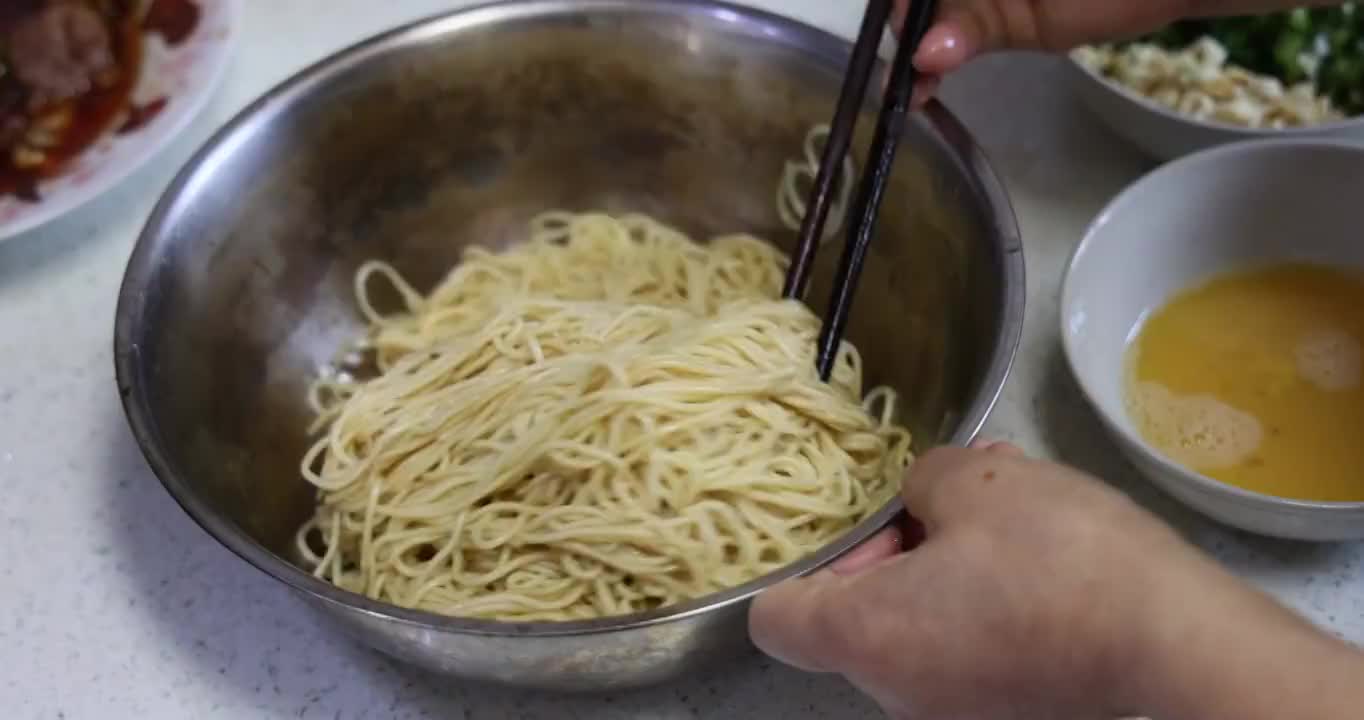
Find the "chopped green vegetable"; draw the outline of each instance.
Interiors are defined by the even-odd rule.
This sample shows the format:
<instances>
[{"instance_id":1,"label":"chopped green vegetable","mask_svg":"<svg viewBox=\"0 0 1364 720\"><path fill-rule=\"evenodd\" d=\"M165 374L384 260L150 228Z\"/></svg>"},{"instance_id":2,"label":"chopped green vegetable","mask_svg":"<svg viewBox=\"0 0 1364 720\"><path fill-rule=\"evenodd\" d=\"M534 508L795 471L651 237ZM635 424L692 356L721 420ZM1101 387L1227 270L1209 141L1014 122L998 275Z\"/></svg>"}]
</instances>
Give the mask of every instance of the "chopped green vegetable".
<instances>
[{"instance_id":1,"label":"chopped green vegetable","mask_svg":"<svg viewBox=\"0 0 1364 720\"><path fill-rule=\"evenodd\" d=\"M1329 96L1338 109L1349 115L1364 115L1364 2L1344 2L1330 8L1303 8L1267 15L1181 21L1139 40L1175 50L1183 49L1205 36L1214 38L1227 50L1229 62L1254 72L1275 77L1289 85L1311 80L1319 93Z\"/></svg>"}]
</instances>

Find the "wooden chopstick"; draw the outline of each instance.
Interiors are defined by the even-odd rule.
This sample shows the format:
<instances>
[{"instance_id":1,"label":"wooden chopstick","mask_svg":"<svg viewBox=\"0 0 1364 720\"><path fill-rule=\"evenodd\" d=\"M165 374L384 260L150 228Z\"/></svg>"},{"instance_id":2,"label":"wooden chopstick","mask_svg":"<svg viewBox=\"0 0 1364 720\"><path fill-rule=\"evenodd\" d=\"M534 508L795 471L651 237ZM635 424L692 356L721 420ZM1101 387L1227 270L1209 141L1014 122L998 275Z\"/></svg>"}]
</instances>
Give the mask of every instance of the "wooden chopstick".
<instances>
[{"instance_id":1,"label":"wooden chopstick","mask_svg":"<svg viewBox=\"0 0 1364 720\"><path fill-rule=\"evenodd\" d=\"M916 0L911 4L891 70L885 97L878 118L866 166L854 195L846 241L818 343L817 367L821 380L828 381L833 370L889 180L900 140L904 131L918 74L912 60L936 13L936 0ZM849 68L819 174L808 208L796 257L788 271L787 286L797 298L804 289L827 215L834 178L850 145L858 109L870 76L871 64L864 68L852 63ZM879 13L888 12L888 1L871 0L854 53L854 61L869 48L874 58L881 36L879 30L869 29ZM812 217L821 206L823 217ZM884 24L885 16L881 14L879 23ZM847 100L852 91L855 100Z\"/></svg>"}]
</instances>

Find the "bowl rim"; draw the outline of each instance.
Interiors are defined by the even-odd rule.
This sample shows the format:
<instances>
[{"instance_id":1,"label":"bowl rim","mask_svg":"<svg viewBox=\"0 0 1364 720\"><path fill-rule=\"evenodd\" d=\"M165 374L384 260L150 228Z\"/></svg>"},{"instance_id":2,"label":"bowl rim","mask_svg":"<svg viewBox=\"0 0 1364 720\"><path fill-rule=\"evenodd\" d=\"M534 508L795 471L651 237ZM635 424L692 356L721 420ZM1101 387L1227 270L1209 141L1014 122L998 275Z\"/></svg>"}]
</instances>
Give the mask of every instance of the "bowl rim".
<instances>
[{"instance_id":1,"label":"bowl rim","mask_svg":"<svg viewBox=\"0 0 1364 720\"><path fill-rule=\"evenodd\" d=\"M146 292L162 255L172 243L165 228L186 188L222 153L231 152L237 136L258 118L309 92L317 85L389 50L511 21L601 13L617 16L634 13L709 17L733 25L738 32L797 47L813 57L844 63L852 50L849 41L798 20L721 0L502 0L469 7L439 12L365 38L304 67L244 107L199 148L163 192L137 239L121 284L115 318L114 361L120 399L132 433L152 471L172 497L205 532L242 559L293 590L329 606L356 612L375 618L435 632L504 637L548 637L589 635L675 622L741 603L773 584L817 570L879 532L904 511L898 495L839 538L803 560L739 586L647 612L568 622L510 622L453 617L378 601L321 580L268 549L216 511L182 479L182 471L166 452L146 394L137 341L142 332ZM955 161L962 166L991 214L989 232L997 243L1001 281L998 293L1000 316L988 362L949 443L963 446L977 435L1000 398L1020 344L1024 317L1025 273L1023 250L1016 216L1001 182L963 125L936 100L925 109L925 117Z\"/></svg>"},{"instance_id":2,"label":"bowl rim","mask_svg":"<svg viewBox=\"0 0 1364 720\"><path fill-rule=\"evenodd\" d=\"M1074 280L1085 255L1102 240L1106 226L1117 213L1131 213L1137 205L1137 195L1150 185L1161 183L1174 175L1200 172L1201 167L1214 165L1234 156L1312 150L1325 150L1357 155L1364 164L1364 144L1347 140L1322 137L1297 137L1241 141L1223 144L1189 154L1159 166L1128 185L1109 201L1090 223L1066 263L1062 278L1058 317L1063 352L1071 374L1090 406L1121 443L1139 454L1141 458L1159 468L1164 475L1178 479L1185 485L1247 505L1314 513L1350 514L1364 511L1364 501L1334 502L1286 498L1244 489L1188 469L1148 443L1100 403L1092 373L1081 372L1076 347L1067 321L1072 306L1076 301Z\"/></svg>"},{"instance_id":3,"label":"bowl rim","mask_svg":"<svg viewBox=\"0 0 1364 720\"><path fill-rule=\"evenodd\" d=\"M1253 128L1235 125L1215 120L1203 120L1186 115L1162 105L1121 83L1106 77L1068 54L1065 60L1091 81L1099 84L1109 91L1153 114L1168 120L1207 130L1218 131L1238 136L1238 141L1252 139L1307 138L1335 133L1364 130L1364 115L1355 115L1343 119L1315 125L1280 128Z\"/></svg>"}]
</instances>

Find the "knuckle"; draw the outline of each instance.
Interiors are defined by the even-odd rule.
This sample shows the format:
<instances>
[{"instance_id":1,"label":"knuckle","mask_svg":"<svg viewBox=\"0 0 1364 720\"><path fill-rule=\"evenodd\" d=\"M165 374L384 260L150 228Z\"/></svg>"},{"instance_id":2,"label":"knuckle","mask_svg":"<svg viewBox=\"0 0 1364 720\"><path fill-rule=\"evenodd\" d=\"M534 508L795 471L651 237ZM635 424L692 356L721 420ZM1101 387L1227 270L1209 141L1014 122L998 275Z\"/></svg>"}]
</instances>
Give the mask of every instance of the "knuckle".
<instances>
[{"instance_id":1,"label":"knuckle","mask_svg":"<svg viewBox=\"0 0 1364 720\"><path fill-rule=\"evenodd\" d=\"M923 472L917 473L914 479L921 496L931 510L945 509L974 497L990 486L979 481L985 478L1004 462L1003 458L957 448L942 448L930 452L920 459Z\"/></svg>"}]
</instances>

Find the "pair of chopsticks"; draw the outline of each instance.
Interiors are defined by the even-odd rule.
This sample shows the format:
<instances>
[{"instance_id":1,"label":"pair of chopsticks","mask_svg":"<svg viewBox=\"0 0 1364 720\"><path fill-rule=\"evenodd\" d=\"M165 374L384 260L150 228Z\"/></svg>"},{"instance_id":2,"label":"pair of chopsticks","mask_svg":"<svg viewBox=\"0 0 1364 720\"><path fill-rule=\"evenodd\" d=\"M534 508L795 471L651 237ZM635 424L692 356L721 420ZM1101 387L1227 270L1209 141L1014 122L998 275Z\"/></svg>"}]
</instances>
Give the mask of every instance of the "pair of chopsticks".
<instances>
[{"instance_id":1,"label":"pair of chopsticks","mask_svg":"<svg viewBox=\"0 0 1364 720\"><path fill-rule=\"evenodd\" d=\"M912 0L891 69L885 98L879 114L868 159L850 209L848 235L839 266L837 277L818 343L817 368L822 380L827 381L832 373L896 154L904 130L918 74L912 60L932 21L938 4L935 0ZM801 229L798 246L787 274L783 291L784 298L800 299L804 297L818 246L828 217L839 169L847 155L887 23L892 12L892 0L869 0L844 82Z\"/></svg>"}]
</instances>

